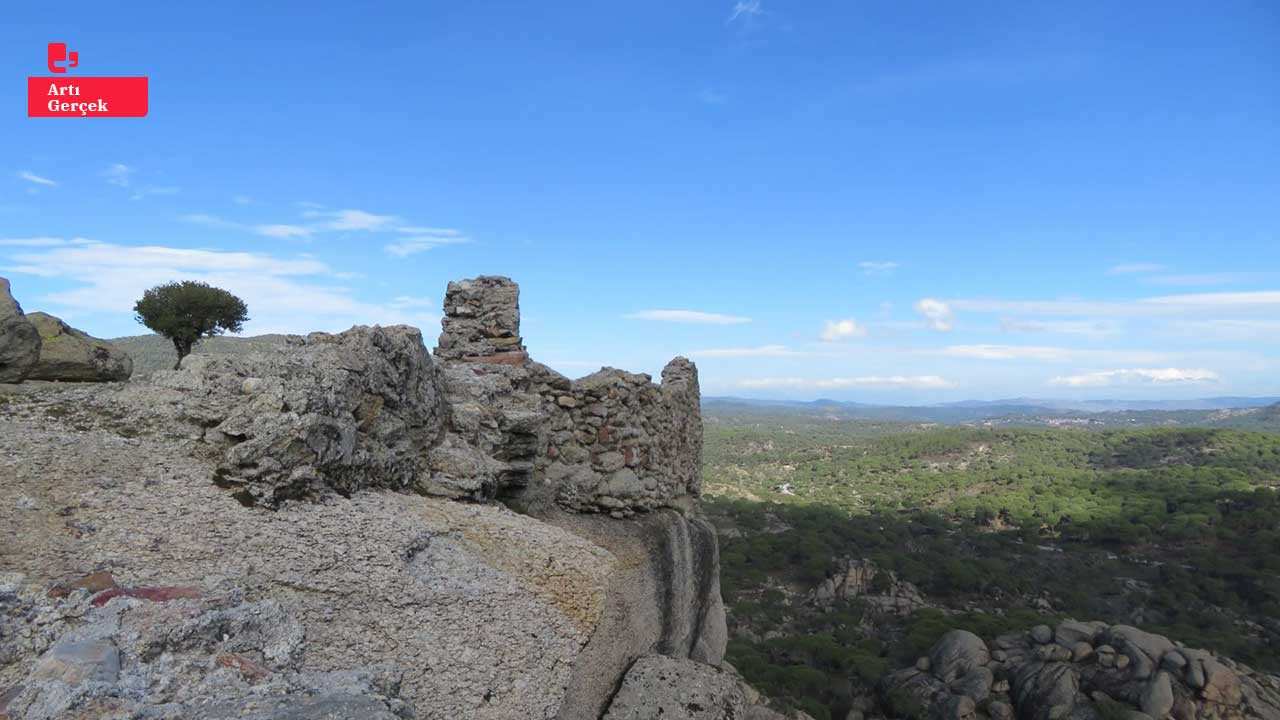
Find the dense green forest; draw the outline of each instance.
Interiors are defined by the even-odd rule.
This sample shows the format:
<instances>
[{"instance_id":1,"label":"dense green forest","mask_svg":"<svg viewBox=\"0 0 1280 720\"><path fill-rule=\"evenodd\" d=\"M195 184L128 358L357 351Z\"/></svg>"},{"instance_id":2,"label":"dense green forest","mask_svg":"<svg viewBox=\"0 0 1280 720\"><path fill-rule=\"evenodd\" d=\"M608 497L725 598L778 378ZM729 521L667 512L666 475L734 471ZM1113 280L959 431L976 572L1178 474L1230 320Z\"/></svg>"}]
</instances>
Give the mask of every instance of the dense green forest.
<instances>
[{"instance_id":1,"label":"dense green forest","mask_svg":"<svg viewBox=\"0 0 1280 720\"><path fill-rule=\"evenodd\" d=\"M1280 434L1189 428L1107 431L922 427L867 421L814 422L776 419L770 422L710 422L706 427L704 481L708 512L721 531L722 585L731 620L730 661L759 689L818 718L842 718L857 695L867 693L884 671L908 665L945 631L958 626L987 637L1065 618L1127 623L1264 668L1280 668ZM818 606L809 595L841 557L868 560L881 571L873 582L903 581L917 588L926 602L905 613L875 614L859 599Z\"/></svg>"}]
</instances>

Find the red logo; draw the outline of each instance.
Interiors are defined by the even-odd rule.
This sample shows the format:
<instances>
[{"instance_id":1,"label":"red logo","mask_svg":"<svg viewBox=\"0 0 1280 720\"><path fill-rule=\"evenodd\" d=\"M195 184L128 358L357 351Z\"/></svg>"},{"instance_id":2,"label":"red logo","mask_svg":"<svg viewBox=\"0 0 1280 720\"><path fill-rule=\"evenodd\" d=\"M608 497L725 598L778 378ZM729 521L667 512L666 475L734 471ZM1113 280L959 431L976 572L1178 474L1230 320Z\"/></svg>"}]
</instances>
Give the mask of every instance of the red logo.
<instances>
[{"instance_id":1,"label":"red logo","mask_svg":"<svg viewBox=\"0 0 1280 720\"><path fill-rule=\"evenodd\" d=\"M67 70L79 66L78 52L68 52L66 43L48 43L47 66L50 72L64 75L64 77L28 77L28 117L144 117L149 113L148 77L66 77Z\"/></svg>"},{"instance_id":2,"label":"red logo","mask_svg":"<svg viewBox=\"0 0 1280 720\"><path fill-rule=\"evenodd\" d=\"M57 73L66 73L68 68L74 68L78 66L78 52L71 52L68 54L66 43L49 43L47 52L48 56L48 68L50 72ZM60 66L59 63L67 62L69 59L69 64L65 67Z\"/></svg>"}]
</instances>

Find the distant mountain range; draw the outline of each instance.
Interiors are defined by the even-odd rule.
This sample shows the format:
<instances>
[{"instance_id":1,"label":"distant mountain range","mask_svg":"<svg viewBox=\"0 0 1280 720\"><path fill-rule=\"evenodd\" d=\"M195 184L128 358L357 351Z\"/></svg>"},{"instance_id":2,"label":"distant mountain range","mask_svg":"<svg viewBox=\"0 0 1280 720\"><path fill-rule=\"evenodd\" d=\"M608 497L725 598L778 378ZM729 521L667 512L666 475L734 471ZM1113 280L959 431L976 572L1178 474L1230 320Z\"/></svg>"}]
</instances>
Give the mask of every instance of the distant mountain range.
<instances>
[{"instance_id":1,"label":"distant mountain range","mask_svg":"<svg viewBox=\"0 0 1280 720\"><path fill-rule=\"evenodd\" d=\"M1280 397L1220 397L1185 400L1152 401L1106 400L1076 401L1024 398L989 401L967 401L921 406L889 406L823 399L811 401L762 400L731 397L704 397L703 403L704 414L710 417L760 416L779 415L812 417L816 420L859 420L912 423L977 424L986 426L1083 427L1098 429L1130 427L1182 426L1224 427L1273 431L1280 431Z\"/></svg>"}]
</instances>

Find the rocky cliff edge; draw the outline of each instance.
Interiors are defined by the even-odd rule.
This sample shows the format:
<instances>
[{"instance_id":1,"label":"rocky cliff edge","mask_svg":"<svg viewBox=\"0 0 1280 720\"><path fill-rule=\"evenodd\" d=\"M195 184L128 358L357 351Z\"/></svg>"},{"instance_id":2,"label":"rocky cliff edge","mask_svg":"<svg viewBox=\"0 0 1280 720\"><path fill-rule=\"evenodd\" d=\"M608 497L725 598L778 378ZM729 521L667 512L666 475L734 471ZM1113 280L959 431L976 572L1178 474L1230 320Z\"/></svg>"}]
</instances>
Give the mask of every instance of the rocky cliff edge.
<instances>
[{"instance_id":1,"label":"rocky cliff edge","mask_svg":"<svg viewBox=\"0 0 1280 720\"><path fill-rule=\"evenodd\" d=\"M132 717L145 718L593 718L632 711L611 705L636 659L653 655L712 666L721 662L726 641L714 530L697 515L701 434L696 367L679 357L665 368L661 382L611 368L573 381L530 359L519 334L518 288L507 278L482 277L449 285L440 344L432 356L414 327L357 327L343 333L292 337L277 350L236 357L189 357L183 369L120 385L59 387L0 397L0 525L9 529L0 552L0 718Z\"/></svg>"}]
</instances>

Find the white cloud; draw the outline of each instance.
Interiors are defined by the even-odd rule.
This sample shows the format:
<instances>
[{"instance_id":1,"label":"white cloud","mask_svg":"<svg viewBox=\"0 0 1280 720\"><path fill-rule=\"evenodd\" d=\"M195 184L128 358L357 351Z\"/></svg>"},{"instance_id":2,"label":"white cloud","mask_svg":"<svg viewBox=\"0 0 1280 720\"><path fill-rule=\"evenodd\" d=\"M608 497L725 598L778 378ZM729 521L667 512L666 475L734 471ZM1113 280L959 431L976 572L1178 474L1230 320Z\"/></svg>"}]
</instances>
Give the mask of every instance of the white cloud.
<instances>
[{"instance_id":1,"label":"white cloud","mask_svg":"<svg viewBox=\"0 0 1280 720\"><path fill-rule=\"evenodd\" d=\"M435 307L435 303L431 298L422 296L406 296L402 295L395 298L389 305L399 308L408 308Z\"/></svg>"},{"instance_id":2,"label":"white cloud","mask_svg":"<svg viewBox=\"0 0 1280 720\"><path fill-rule=\"evenodd\" d=\"M281 224L270 224L266 225L259 225L254 227L254 233L264 236L279 238L307 238L311 236L311 231L307 228L295 225Z\"/></svg>"},{"instance_id":3,"label":"white cloud","mask_svg":"<svg viewBox=\"0 0 1280 720\"><path fill-rule=\"evenodd\" d=\"M470 238L462 236L456 230L445 229L431 231L440 234L428 234L405 238L384 246L383 250L394 257L407 257L411 255L430 250L443 245L462 244L470 242ZM420 230L432 230L428 228L416 228Z\"/></svg>"},{"instance_id":4,"label":"white cloud","mask_svg":"<svg viewBox=\"0 0 1280 720\"><path fill-rule=\"evenodd\" d=\"M736 1L731 14L726 24L739 20L748 21L752 18L764 14L761 0L738 0Z\"/></svg>"},{"instance_id":5,"label":"white cloud","mask_svg":"<svg viewBox=\"0 0 1280 720\"><path fill-rule=\"evenodd\" d=\"M58 182L48 178L37 175L29 171L24 170L16 173L17 178L39 185L50 187L54 187L58 186Z\"/></svg>"},{"instance_id":6,"label":"white cloud","mask_svg":"<svg viewBox=\"0 0 1280 720\"><path fill-rule=\"evenodd\" d=\"M1145 298L1141 302L1146 304L1165 307L1213 307L1246 306L1254 307L1263 306L1280 306L1280 291L1256 291L1254 292L1210 293L1176 295Z\"/></svg>"},{"instance_id":7,"label":"white cloud","mask_svg":"<svg viewBox=\"0 0 1280 720\"><path fill-rule=\"evenodd\" d=\"M122 187L129 187L131 180L131 175L137 171L123 163L115 163L99 173L110 184Z\"/></svg>"},{"instance_id":8,"label":"white cloud","mask_svg":"<svg viewBox=\"0 0 1280 720\"><path fill-rule=\"evenodd\" d=\"M900 266L897 262L889 261L863 261L858 263L859 266L866 275L887 275Z\"/></svg>"},{"instance_id":9,"label":"white cloud","mask_svg":"<svg viewBox=\"0 0 1280 720\"><path fill-rule=\"evenodd\" d=\"M26 249L13 254L7 271L72 281L77 286L27 302L32 305L46 304L106 317L119 328L121 318L132 318L132 306L147 287L175 280L199 280L226 289L243 298L249 307L251 321L245 325L247 333L339 331L356 324L408 324L434 329L439 321L438 313L421 311L420 299L405 297L389 302L367 302L354 297L350 288L337 283L337 277L325 263L306 257L282 258L260 253L219 251L155 246L130 246L90 241Z\"/></svg>"},{"instance_id":10,"label":"white cloud","mask_svg":"<svg viewBox=\"0 0 1280 720\"><path fill-rule=\"evenodd\" d=\"M34 237L30 238L16 238L0 239L0 246L33 247L50 247L74 244L83 244L92 242L83 238L66 239L51 237Z\"/></svg>"},{"instance_id":11,"label":"white cloud","mask_svg":"<svg viewBox=\"0 0 1280 720\"><path fill-rule=\"evenodd\" d=\"M1218 373L1204 369L1152 368L1129 368L1093 372L1070 376L1061 376L1053 378L1050 383L1054 385L1073 387L1098 387L1122 385L1160 385L1217 383L1222 379Z\"/></svg>"},{"instance_id":12,"label":"white cloud","mask_svg":"<svg viewBox=\"0 0 1280 720\"><path fill-rule=\"evenodd\" d=\"M1153 285L1176 286L1202 286L1223 285L1241 283L1256 279L1256 275L1248 273L1223 272L1221 273L1203 273L1156 275L1143 278L1142 282Z\"/></svg>"},{"instance_id":13,"label":"white cloud","mask_svg":"<svg viewBox=\"0 0 1280 720\"><path fill-rule=\"evenodd\" d=\"M694 357L713 358L760 357L775 357L798 356L806 354L801 352L790 350L786 346L774 344L750 348L739 348L717 349L694 351L688 354Z\"/></svg>"},{"instance_id":14,"label":"white cloud","mask_svg":"<svg viewBox=\"0 0 1280 720\"><path fill-rule=\"evenodd\" d=\"M931 298L922 298L914 306L917 313L923 317L927 326L934 331L943 332L950 331L954 325L954 317L952 307L946 302Z\"/></svg>"},{"instance_id":15,"label":"white cloud","mask_svg":"<svg viewBox=\"0 0 1280 720\"><path fill-rule=\"evenodd\" d=\"M987 360L1031 360L1057 362L1069 360L1074 352L1066 348L1050 347L980 344L982 345L964 345L948 346L941 351L946 356Z\"/></svg>"},{"instance_id":16,"label":"white cloud","mask_svg":"<svg viewBox=\"0 0 1280 720\"><path fill-rule=\"evenodd\" d=\"M136 189L130 197L131 200L138 200L148 196L163 195L173 195L180 192L180 188L173 186L157 186L147 185Z\"/></svg>"},{"instance_id":17,"label":"white cloud","mask_svg":"<svg viewBox=\"0 0 1280 720\"><path fill-rule=\"evenodd\" d=\"M398 221L397 217L390 215L379 215L356 209L342 209L344 210L328 211L311 210L303 213L305 217L327 218L323 225L325 229L340 231L377 231L391 229Z\"/></svg>"},{"instance_id":18,"label":"white cloud","mask_svg":"<svg viewBox=\"0 0 1280 720\"><path fill-rule=\"evenodd\" d=\"M1164 271L1167 266L1151 263L1129 263L1112 266L1107 272L1114 275L1129 274L1146 274Z\"/></svg>"},{"instance_id":19,"label":"white cloud","mask_svg":"<svg viewBox=\"0 0 1280 720\"><path fill-rule=\"evenodd\" d=\"M714 313L686 310L648 310L628 314L623 316L630 319L642 319L693 324L717 324L721 325L749 323L752 319L745 317Z\"/></svg>"},{"instance_id":20,"label":"white cloud","mask_svg":"<svg viewBox=\"0 0 1280 720\"><path fill-rule=\"evenodd\" d=\"M780 378L769 378L747 379L738 382L739 386L746 388L796 388L841 389L861 387L871 387L905 389L940 389L954 387L953 383L940 376L934 375L923 375L913 376L894 375L890 376L873 376L839 377L826 379Z\"/></svg>"},{"instance_id":21,"label":"white cloud","mask_svg":"<svg viewBox=\"0 0 1280 720\"><path fill-rule=\"evenodd\" d=\"M1006 333L1039 333L1062 334L1092 336L1103 336L1117 334L1120 330L1113 322L1080 320L1074 321L1046 321L1011 318L1001 318L1000 323L1001 330Z\"/></svg>"},{"instance_id":22,"label":"white cloud","mask_svg":"<svg viewBox=\"0 0 1280 720\"><path fill-rule=\"evenodd\" d=\"M867 333L866 327L851 318L826 322L820 337L823 342L835 342L848 339L865 337Z\"/></svg>"},{"instance_id":23,"label":"white cloud","mask_svg":"<svg viewBox=\"0 0 1280 720\"><path fill-rule=\"evenodd\" d=\"M1180 316L1189 313L1214 313L1219 315L1232 312L1280 311L1280 290L1244 292L1187 294L1149 297L1128 301L1100 301L1080 299L1040 300L954 299L946 302L954 309L969 312L1026 315L1093 317L1099 318Z\"/></svg>"},{"instance_id":24,"label":"white cloud","mask_svg":"<svg viewBox=\"0 0 1280 720\"><path fill-rule=\"evenodd\" d=\"M1166 353L1136 350L1105 350L1077 349L1047 346L1032 346L989 344L977 344L973 345L954 345L943 348L941 354L950 357L984 360L1003 361L1072 362L1145 363L1167 361L1169 357Z\"/></svg>"}]
</instances>

